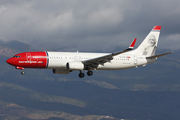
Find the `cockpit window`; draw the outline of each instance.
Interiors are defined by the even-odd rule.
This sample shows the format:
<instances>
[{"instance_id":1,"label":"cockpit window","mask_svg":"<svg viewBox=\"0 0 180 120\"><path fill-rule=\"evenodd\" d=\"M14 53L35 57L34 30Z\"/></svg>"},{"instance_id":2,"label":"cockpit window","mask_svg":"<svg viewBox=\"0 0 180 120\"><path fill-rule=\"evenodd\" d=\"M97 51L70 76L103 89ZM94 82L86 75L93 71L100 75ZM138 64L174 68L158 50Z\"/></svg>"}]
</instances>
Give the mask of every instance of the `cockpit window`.
<instances>
[{"instance_id":1,"label":"cockpit window","mask_svg":"<svg viewBox=\"0 0 180 120\"><path fill-rule=\"evenodd\" d=\"M18 58L22 57L20 56L14 56L12 57Z\"/></svg>"}]
</instances>

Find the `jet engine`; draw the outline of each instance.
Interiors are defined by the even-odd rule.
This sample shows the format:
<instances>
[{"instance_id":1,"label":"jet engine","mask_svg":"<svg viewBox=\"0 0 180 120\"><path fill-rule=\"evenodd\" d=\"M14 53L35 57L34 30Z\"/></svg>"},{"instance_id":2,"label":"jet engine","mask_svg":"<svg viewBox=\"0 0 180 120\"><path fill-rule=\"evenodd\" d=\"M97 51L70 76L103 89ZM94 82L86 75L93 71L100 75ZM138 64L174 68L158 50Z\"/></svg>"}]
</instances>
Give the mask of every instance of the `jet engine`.
<instances>
[{"instance_id":1,"label":"jet engine","mask_svg":"<svg viewBox=\"0 0 180 120\"><path fill-rule=\"evenodd\" d=\"M56 74L69 74L70 71L69 70L57 69L52 69L53 73Z\"/></svg>"},{"instance_id":2,"label":"jet engine","mask_svg":"<svg viewBox=\"0 0 180 120\"><path fill-rule=\"evenodd\" d=\"M70 70L84 70L84 64L80 61L76 61L72 62L68 62L66 65L67 69Z\"/></svg>"}]
</instances>

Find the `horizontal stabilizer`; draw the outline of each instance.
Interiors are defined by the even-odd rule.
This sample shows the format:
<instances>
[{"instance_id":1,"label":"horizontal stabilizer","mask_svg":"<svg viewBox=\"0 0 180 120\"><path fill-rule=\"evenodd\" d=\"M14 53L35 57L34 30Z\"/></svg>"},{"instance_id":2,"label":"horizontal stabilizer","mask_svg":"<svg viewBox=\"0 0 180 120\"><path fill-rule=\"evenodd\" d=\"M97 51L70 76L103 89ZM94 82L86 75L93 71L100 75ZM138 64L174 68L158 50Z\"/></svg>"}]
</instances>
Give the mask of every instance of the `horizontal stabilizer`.
<instances>
[{"instance_id":1,"label":"horizontal stabilizer","mask_svg":"<svg viewBox=\"0 0 180 120\"><path fill-rule=\"evenodd\" d=\"M174 52L170 52L166 53L153 56L147 57L145 58L147 59L151 59L161 57L165 55L173 53Z\"/></svg>"}]
</instances>

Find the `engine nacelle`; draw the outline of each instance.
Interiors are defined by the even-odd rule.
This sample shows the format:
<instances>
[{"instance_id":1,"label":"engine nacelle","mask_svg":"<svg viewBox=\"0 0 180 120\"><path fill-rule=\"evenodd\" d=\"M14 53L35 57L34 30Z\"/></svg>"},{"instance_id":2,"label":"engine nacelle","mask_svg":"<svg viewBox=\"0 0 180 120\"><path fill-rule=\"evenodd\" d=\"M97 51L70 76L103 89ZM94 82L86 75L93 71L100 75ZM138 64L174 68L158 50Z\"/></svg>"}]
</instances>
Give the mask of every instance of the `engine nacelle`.
<instances>
[{"instance_id":1,"label":"engine nacelle","mask_svg":"<svg viewBox=\"0 0 180 120\"><path fill-rule=\"evenodd\" d=\"M84 64L82 62L78 61L73 61L75 62L68 62L66 65L67 69L70 70L84 70Z\"/></svg>"},{"instance_id":2,"label":"engine nacelle","mask_svg":"<svg viewBox=\"0 0 180 120\"><path fill-rule=\"evenodd\" d=\"M53 73L56 74L69 74L70 71L69 70L57 69L52 69Z\"/></svg>"}]
</instances>

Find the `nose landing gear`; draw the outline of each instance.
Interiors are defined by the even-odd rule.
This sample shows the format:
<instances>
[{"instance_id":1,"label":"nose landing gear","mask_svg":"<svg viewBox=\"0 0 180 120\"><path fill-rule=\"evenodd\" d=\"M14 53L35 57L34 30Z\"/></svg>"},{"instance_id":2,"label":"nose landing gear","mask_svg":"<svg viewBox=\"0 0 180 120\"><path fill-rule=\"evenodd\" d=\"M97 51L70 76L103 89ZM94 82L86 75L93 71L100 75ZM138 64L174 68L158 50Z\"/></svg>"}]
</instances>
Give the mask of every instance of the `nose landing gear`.
<instances>
[{"instance_id":1,"label":"nose landing gear","mask_svg":"<svg viewBox=\"0 0 180 120\"><path fill-rule=\"evenodd\" d=\"M15 68L23 71L21 73L23 76L25 74L24 69L25 68L17 66Z\"/></svg>"},{"instance_id":2,"label":"nose landing gear","mask_svg":"<svg viewBox=\"0 0 180 120\"><path fill-rule=\"evenodd\" d=\"M23 75L26 73L23 71L20 73Z\"/></svg>"}]
</instances>

